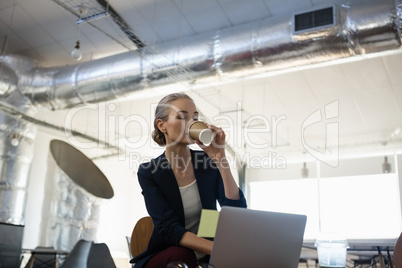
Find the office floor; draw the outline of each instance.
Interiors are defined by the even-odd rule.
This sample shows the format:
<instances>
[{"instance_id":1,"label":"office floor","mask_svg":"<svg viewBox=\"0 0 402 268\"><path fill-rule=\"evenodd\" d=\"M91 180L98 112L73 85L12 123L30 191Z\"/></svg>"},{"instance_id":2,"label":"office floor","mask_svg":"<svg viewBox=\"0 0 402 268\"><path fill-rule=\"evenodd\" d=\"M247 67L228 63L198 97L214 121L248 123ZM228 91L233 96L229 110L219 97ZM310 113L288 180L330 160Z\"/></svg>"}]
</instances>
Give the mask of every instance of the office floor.
<instances>
[{"instance_id":1,"label":"office floor","mask_svg":"<svg viewBox=\"0 0 402 268\"><path fill-rule=\"evenodd\" d=\"M129 259L123 258L115 258L114 261L116 265L117 268L131 268L131 266L129 262Z\"/></svg>"}]
</instances>

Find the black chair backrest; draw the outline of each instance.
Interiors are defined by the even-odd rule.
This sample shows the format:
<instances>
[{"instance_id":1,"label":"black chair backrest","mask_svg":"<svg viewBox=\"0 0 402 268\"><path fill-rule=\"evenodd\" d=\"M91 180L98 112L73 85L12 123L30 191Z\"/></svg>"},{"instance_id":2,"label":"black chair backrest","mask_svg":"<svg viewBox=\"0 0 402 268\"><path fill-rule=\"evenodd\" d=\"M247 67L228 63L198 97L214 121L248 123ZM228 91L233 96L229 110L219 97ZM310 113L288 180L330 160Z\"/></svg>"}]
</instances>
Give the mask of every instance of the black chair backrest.
<instances>
[{"instance_id":1,"label":"black chair backrest","mask_svg":"<svg viewBox=\"0 0 402 268\"><path fill-rule=\"evenodd\" d=\"M92 241L83 240L79 240L75 245L66 259L61 266L61 268L72 268L83 267L87 267L87 263L89 254L93 243Z\"/></svg>"},{"instance_id":2,"label":"black chair backrest","mask_svg":"<svg viewBox=\"0 0 402 268\"><path fill-rule=\"evenodd\" d=\"M92 246L88 257L87 268L116 268L116 266L111 255L110 251L108 247L105 243L94 243Z\"/></svg>"}]
</instances>

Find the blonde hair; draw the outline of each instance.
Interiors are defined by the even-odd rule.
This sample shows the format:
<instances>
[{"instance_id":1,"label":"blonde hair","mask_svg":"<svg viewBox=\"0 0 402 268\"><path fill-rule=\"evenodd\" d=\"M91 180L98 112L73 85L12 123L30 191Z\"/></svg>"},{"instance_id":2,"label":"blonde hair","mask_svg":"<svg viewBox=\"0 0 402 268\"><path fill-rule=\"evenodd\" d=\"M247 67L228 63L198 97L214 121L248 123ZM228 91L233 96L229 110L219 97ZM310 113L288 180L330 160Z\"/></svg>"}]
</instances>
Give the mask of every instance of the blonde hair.
<instances>
[{"instance_id":1,"label":"blonde hair","mask_svg":"<svg viewBox=\"0 0 402 268\"><path fill-rule=\"evenodd\" d=\"M157 120L160 119L167 122L170 111L171 106L171 102L181 99L187 99L193 101L193 99L186 94L182 93L172 93L162 98L159 102L156 108L155 113L154 125L154 129L152 133L152 138L157 144L161 146L165 146L166 145L166 141L164 133L158 128L157 124Z\"/></svg>"}]
</instances>

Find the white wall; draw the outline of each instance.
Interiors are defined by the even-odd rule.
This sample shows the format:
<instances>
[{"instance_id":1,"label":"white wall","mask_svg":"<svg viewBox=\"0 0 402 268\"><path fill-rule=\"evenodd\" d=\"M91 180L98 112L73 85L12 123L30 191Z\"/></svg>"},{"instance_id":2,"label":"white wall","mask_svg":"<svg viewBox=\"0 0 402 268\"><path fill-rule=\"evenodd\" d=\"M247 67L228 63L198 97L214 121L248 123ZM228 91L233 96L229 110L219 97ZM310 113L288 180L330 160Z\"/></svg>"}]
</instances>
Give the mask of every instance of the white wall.
<instances>
[{"instance_id":1,"label":"white wall","mask_svg":"<svg viewBox=\"0 0 402 268\"><path fill-rule=\"evenodd\" d=\"M27 249L34 248L38 245L39 234L41 218L43 197L44 195L44 186L47 164L47 153L42 152L48 152L50 137L46 135L42 135L38 131L35 141L34 153L28 183L28 187L27 202L25 212L25 226L24 230L23 243L22 247Z\"/></svg>"}]
</instances>

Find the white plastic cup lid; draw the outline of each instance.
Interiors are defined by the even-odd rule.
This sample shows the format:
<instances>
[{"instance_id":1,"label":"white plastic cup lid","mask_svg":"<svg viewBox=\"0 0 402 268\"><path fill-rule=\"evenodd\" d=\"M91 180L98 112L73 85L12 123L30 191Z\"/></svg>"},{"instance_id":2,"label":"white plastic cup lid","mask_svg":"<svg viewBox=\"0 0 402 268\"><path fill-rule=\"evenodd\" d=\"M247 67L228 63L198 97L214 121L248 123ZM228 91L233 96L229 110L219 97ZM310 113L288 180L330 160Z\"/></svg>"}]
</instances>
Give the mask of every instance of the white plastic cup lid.
<instances>
[{"instance_id":1,"label":"white plastic cup lid","mask_svg":"<svg viewBox=\"0 0 402 268\"><path fill-rule=\"evenodd\" d=\"M204 144L208 144L212 142L213 138L213 132L209 129L205 129L201 131L199 135L199 140Z\"/></svg>"},{"instance_id":2,"label":"white plastic cup lid","mask_svg":"<svg viewBox=\"0 0 402 268\"><path fill-rule=\"evenodd\" d=\"M343 245L344 247L349 248L349 245L346 238L342 234L336 233L321 233L317 239L315 243L316 248L317 247L321 245L326 245L331 244L335 245L336 244L339 246Z\"/></svg>"}]
</instances>

